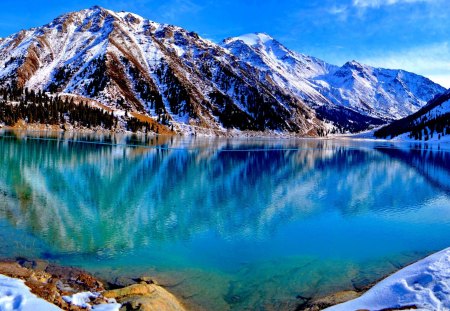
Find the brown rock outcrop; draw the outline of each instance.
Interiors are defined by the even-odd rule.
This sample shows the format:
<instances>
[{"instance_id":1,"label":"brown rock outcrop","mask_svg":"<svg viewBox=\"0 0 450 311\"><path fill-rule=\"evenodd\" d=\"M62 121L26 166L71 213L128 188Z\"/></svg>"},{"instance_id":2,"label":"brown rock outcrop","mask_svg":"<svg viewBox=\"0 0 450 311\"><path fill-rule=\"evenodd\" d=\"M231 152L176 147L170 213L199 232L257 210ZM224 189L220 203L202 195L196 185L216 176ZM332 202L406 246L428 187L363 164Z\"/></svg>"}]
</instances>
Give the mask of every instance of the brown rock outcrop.
<instances>
[{"instance_id":1,"label":"brown rock outcrop","mask_svg":"<svg viewBox=\"0 0 450 311\"><path fill-rule=\"evenodd\" d=\"M185 309L182 305L173 295L163 288L155 284L149 284L146 282L140 282L142 283L133 285L120 289L118 289L104 292L104 297L109 298L113 298L123 305L122 310L159 311L184 311Z\"/></svg>"}]
</instances>

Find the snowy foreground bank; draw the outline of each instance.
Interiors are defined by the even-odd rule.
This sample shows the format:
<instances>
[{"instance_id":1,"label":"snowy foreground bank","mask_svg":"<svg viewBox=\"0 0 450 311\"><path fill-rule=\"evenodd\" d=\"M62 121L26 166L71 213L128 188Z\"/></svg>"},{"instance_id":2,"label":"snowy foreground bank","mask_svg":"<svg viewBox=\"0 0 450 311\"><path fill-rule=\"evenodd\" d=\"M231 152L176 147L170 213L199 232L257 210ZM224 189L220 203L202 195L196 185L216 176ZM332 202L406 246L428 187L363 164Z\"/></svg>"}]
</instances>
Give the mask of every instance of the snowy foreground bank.
<instances>
[{"instance_id":1,"label":"snowy foreground bank","mask_svg":"<svg viewBox=\"0 0 450 311\"><path fill-rule=\"evenodd\" d=\"M422 310L450 310L450 248L432 255L399 271L377 284L362 296L354 300L335 306L325 309L328 311L348 311L364 309L367 310L379 310L391 308L416 307Z\"/></svg>"},{"instance_id":2,"label":"snowy foreground bank","mask_svg":"<svg viewBox=\"0 0 450 311\"><path fill-rule=\"evenodd\" d=\"M26 286L22 280L15 279L0 275L0 310L8 311L13 310L29 311L44 310L55 311L60 310L59 308L42 299L37 297L31 293L29 288Z\"/></svg>"},{"instance_id":3,"label":"snowy foreground bank","mask_svg":"<svg viewBox=\"0 0 450 311\"><path fill-rule=\"evenodd\" d=\"M61 309L54 305L38 297L31 293L29 288L24 283L24 281L7 277L7 276L0 275L0 311L60 311ZM67 297L66 299L71 300L72 304L82 307L88 307L89 296L95 295L91 293L80 293L82 294L77 294L72 297ZM114 303L106 304L94 306L91 310L100 311L118 311L120 307L120 304Z\"/></svg>"}]
</instances>

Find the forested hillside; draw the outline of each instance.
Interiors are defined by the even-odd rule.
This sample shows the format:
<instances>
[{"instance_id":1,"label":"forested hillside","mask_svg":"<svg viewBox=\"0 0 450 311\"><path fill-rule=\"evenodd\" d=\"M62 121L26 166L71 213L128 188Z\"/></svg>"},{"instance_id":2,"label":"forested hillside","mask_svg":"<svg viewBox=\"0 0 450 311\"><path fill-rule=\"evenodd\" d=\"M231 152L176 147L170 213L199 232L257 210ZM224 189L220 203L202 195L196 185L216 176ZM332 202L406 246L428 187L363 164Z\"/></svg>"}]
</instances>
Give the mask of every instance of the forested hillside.
<instances>
[{"instance_id":1,"label":"forested hillside","mask_svg":"<svg viewBox=\"0 0 450 311\"><path fill-rule=\"evenodd\" d=\"M21 120L28 124L61 125L62 129L67 123L78 129L100 129L113 130L124 129L134 132L140 131L145 132L159 132L160 126L152 124L149 122L142 121L128 114L120 118L111 111L91 106L88 101L76 103L74 98L64 97L56 95L50 95L39 91L10 87L5 88L0 88L0 124L13 127Z\"/></svg>"}]
</instances>

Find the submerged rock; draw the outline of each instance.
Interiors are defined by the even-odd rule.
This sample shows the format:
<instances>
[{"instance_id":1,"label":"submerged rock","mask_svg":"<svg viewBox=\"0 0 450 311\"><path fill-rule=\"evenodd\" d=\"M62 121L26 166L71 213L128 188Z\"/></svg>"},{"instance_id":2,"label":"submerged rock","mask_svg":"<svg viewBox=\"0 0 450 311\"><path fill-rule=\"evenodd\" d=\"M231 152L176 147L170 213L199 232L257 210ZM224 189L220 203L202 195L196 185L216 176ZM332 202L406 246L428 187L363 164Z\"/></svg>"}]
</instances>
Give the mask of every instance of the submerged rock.
<instances>
[{"instance_id":1,"label":"submerged rock","mask_svg":"<svg viewBox=\"0 0 450 311\"><path fill-rule=\"evenodd\" d=\"M119 276L108 282L109 287L110 289L114 289L126 287L131 285L136 284L136 280L132 278L128 277Z\"/></svg>"},{"instance_id":2,"label":"submerged rock","mask_svg":"<svg viewBox=\"0 0 450 311\"><path fill-rule=\"evenodd\" d=\"M32 260L22 259L18 259L17 261L22 267L34 270L35 271L45 271L47 268L49 264L47 261L41 260Z\"/></svg>"},{"instance_id":3,"label":"submerged rock","mask_svg":"<svg viewBox=\"0 0 450 311\"><path fill-rule=\"evenodd\" d=\"M351 291L341 291L329 295L324 297L319 298L307 303L307 306L302 310L309 311L317 311L322 310L328 307L332 306L352 300L357 298L361 296L361 292Z\"/></svg>"},{"instance_id":4,"label":"submerged rock","mask_svg":"<svg viewBox=\"0 0 450 311\"><path fill-rule=\"evenodd\" d=\"M182 305L173 295L163 288L155 284L149 284L143 281L139 284L132 285L124 288L104 292L104 297L109 298L114 298L124 306L120 309L126 311L130 310L153 311L184 311L185 309Z\"/></svg>"}]
</instances>

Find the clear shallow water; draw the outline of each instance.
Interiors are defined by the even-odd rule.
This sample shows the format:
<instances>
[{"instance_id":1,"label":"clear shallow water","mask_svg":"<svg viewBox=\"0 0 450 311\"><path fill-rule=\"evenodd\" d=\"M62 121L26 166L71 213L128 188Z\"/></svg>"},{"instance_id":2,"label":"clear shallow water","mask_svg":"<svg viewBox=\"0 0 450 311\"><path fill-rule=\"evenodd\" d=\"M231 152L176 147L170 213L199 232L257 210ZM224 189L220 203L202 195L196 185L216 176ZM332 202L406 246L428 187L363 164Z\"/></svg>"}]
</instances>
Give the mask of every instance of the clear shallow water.
<instances>
[{"instance_id":1,"label":"clear shallow water","mask_svg":"<svg viewBox=\"0 0 450 311\"><path fill-rule=\"evenodd\" d=\"M450 245L450 146L442 145L427 149L419 145L345 141L249 139L163 138L142 140L129 136L114 137L79 135L58 136L4 132L0 140L0 257L22 256L44 258L68 265L76 265L105 276L118 275L137 276L143 274L155 276L188 304L211 310L293 309L299 302L297 295L308 297L366 285L404 265Z\"/></svg>"}]
</instances>

